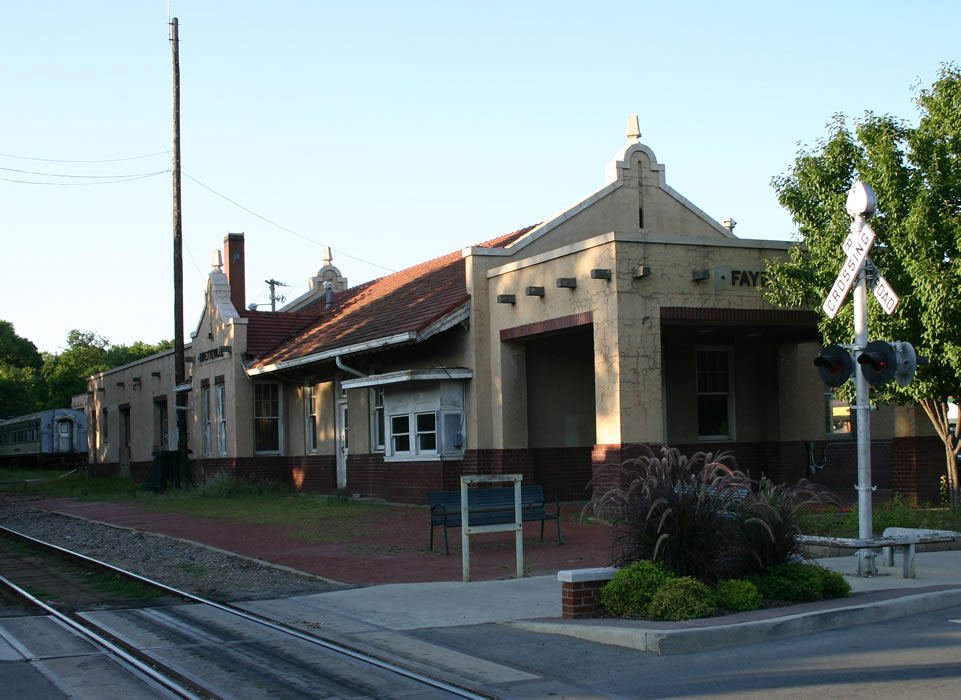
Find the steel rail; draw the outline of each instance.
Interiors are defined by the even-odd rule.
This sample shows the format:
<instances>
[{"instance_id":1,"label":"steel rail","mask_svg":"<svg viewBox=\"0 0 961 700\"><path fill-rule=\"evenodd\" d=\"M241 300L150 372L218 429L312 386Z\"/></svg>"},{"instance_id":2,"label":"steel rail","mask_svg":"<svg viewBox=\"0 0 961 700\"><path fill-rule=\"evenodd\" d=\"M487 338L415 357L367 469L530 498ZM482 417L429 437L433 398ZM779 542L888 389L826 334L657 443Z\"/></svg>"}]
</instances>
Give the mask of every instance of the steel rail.
<instances>
[{"instance_id":1,"label":"steel rail","mask_svg":"<svg viewBox=\"0 0 961 700\"><path fill-rule=\"evenodd\" d=\"M22 599L39 608L62 624L68 627L76 633L87 638L116 656L135 670L146 675L177 695L188 700L204 700L204 696L198 695L189 689L157 671L151 666L140 660L109 640L47 604L0 574L0 584Z\"/></svg>"},{"instance_id":2,"label":"steel rail","mask_svg":"<svg viewBox=\"0 0 961 700\"><path fill-rule=\"evenodd\" d=\"M328 650L354 659L463 698L474 700L500 700L499 696L494 695L431 676L415 669L326 637L307 633L278 621L231 605L210 600L175 588L163 583L82 554L4 527L0 525L0 534L14 537L38 546L133 579L171 594L242 618L294 637Z\"/></svg>"}]
</instances>

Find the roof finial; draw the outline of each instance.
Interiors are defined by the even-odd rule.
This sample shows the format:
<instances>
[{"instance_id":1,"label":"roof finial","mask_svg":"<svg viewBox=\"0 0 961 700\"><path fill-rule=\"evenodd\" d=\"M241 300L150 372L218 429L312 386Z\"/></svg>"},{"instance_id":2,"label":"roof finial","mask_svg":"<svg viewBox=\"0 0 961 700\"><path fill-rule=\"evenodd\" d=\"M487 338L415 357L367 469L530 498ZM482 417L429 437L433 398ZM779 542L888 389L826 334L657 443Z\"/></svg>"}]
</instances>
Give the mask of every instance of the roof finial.
<instances>
[{"instance_id":1,"label":"roof finial","mask_svg":"<svg viewBox=\"0 0 961 700\"><path fill-rule=\"evenodd\" d=\"M323 260L324 266L328 266L332 264L332 259L331 248L328 246L323 246Z\"/></svg>"},{"instance_id":2,"label":"roof finial","mask_svg":"<svg viewBox=\"0 0 961 700\"><path fill-rule=\"evenodd\" d=\"M629 116L628 125L627 136L629 143L634 144L639 143L641 134L639 128L639 120L637 114L632 114Z\"/></svg>"},{"instance_id":3,"label":"roof finial","mask_svg":"<svg viewBox=\"0 0 961 700\"><path fill-rule=\"evenodd\" d=\"M220 249L214 249L211 261L211 265L214 271L221 272L223 267L222 255Z\"/></svg>"}]
</instances>

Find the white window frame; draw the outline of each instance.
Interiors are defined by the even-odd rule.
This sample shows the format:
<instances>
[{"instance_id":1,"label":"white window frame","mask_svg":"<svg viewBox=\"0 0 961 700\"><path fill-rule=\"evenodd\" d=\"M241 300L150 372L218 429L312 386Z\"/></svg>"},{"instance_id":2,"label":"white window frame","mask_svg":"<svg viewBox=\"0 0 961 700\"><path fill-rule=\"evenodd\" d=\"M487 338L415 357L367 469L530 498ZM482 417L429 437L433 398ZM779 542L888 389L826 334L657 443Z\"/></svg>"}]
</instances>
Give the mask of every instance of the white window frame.
<instances>
[{"instance_id":1,"label":"white window frame","mask_svg":"<svg viewBox=\"0 0 961 700\"><path fill-rule=\"evenodd\" d=\"M386 452L386 439L387 431L384 401L384 393L385 391L383 386L378 386L370 388L370 404L371 408L370 425L370 443L372 452Z\"/></svg>"},{"instance_id":2,"label":"white window frame","mask_svg":"<svg viewBox=\"0 0 961 700\"><path fill-rule=\"evenodd\" d=\"M735 413L735 384L733 358L733 347L728 345L708 345L696 347L695 366L695 392L696 396L695 417L699 441L732 441L736 439ZM702 396L719 396L720 394L726 396L727 427L728 431L726 434L700 434L700 422L698 414L700 410L700 400ZM701 352L723 353L726 357L726 369L727 391L714 391L702 390L699 381L699 376L702 372L699 362Z\"/></svg>"},{"instance_id":3,"label":"white window frame","mask_svg":"<svg viewBox=\"0 0 961 700\"><path fill-rule=\"evenodd\" d=\"M222 382L215 384L215 397L217 410L216 414L217 428L218 456L225 457L227 454L227 447L226 430L227 426L226 415L226 407L225 384Z\"/></svg>"},{"instance_id":4,"label":"white window frame","mask_svg":"<svg viewBox=\"0 0 961 700\"><path fill-rule=\"evenodd\" d=\"M284 442L283 419L283 386L278 382L256 382L254 386L253 418L254 428L254 453L260 455L283 455ZM271 420L277 422L277 449L258 450L256 444L257 435L256 426L258 420ZM276 415L258 415L258 411L262 402L257 396L258 391L265 387L272 387L276 392L276 400L277 410Z\"/></svg>"},{"instance_id":5,"label":"white window frame","mask_svg":"<svg viewBox=\"0 0 961 700\"><path fill-rule=\"evenodd\" d=\"M201 402L202 438L202 452L204 457L211 457L211 422L210 399L210 390L209 386L203 386L201 392Z\"/></svg>"},{"instance_id":6,"label":"white window frame","mask_svg":"<svg viewBox=\"0 0 961 700\"><path fill-rule=\"evenodd\" d=\"M318 447L318 416L317 405L318 399L315 385L306 385L304 389L305 427L305 449L308 454L316 454Z\"/></svg>"}]
</instances>

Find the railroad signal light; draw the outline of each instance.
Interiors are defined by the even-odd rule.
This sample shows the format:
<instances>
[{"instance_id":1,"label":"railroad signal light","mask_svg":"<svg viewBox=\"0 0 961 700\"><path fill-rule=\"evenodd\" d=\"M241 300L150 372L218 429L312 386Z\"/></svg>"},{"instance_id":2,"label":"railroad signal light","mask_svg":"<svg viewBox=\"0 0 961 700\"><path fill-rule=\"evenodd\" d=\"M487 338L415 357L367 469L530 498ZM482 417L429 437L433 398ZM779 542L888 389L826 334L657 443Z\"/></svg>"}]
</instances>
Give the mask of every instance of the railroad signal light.
<instances>
[{"instance_id":1,"label":"railroad signal light","mask_svg":"<svg viewBox=\"0 0 961 700\"><path fill-rule=\"evenodd\" d=\"M870 341L864 351L858 355L857 361L861 366L862 373L870 385L882 385L894 378L898 368L898 359L897 352L893 344L885 341Z\"/></svg>"},{"instance_id":2,"label":"railroad signal light","mask_svg":"<svg viewBox=\"0 0 961 700\"><path fill-rule=\"evenodd\" d=\"M844 348L838 345L831 345L824 348L814 361L815 365L822 380L828 387L839 387L849 379L853 371L853 363L850 353Z\"/></svg>"},{"instance_id":3,"label":"railroad signal light","mask_svg":"<svg viewBox=\"0 0 961 700\"><path fill-rule=\"evenodd\" d=\"M897 360L897 366L894 377L900 386L906 386L910 384L914 377L916 370L918 364L928 364L928 358L917 354L913 347L910 343L903 341L897 341L894 343Z\"/></svg>"}]
</instances>

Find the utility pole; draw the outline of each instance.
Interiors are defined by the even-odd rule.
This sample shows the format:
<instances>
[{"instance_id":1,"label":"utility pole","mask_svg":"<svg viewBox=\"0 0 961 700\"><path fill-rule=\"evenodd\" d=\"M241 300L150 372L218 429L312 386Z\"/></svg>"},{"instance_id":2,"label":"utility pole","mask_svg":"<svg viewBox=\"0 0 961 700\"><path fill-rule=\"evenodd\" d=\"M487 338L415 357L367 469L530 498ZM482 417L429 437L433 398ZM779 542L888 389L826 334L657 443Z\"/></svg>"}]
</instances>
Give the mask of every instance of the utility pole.
<instances>
[{"instance_id":1,"label":"utility pole","mask_svg":"<svg viewBox=\"0 0 961 700\"><path fill-rule=\"evenodd\" d=\"M172 162L173 184L173 239L175 352L175 404L179 459L178 475L183 476L182 471L187 463L187 392L182 388L186 384L183 321L183 274L182 241L181 175L179 35L179 23L177 18L173 18L170 25L170 39L172 47L173 87L173 127Z\"/></svg>"},{"instance_id":2,"label":"utility pole","mask_svg":"<svg viewBox=\"0 0 961 700\"><path fill-rule=\"evenodd\" d=\"M278 301L282 303L287 298L284 296L275 294L275 287L279 286L284 287L289 286L272 278L264 281L270 288L270 294L271 312L276 311L276 304Z\"/></svg>"}]
</instances>

